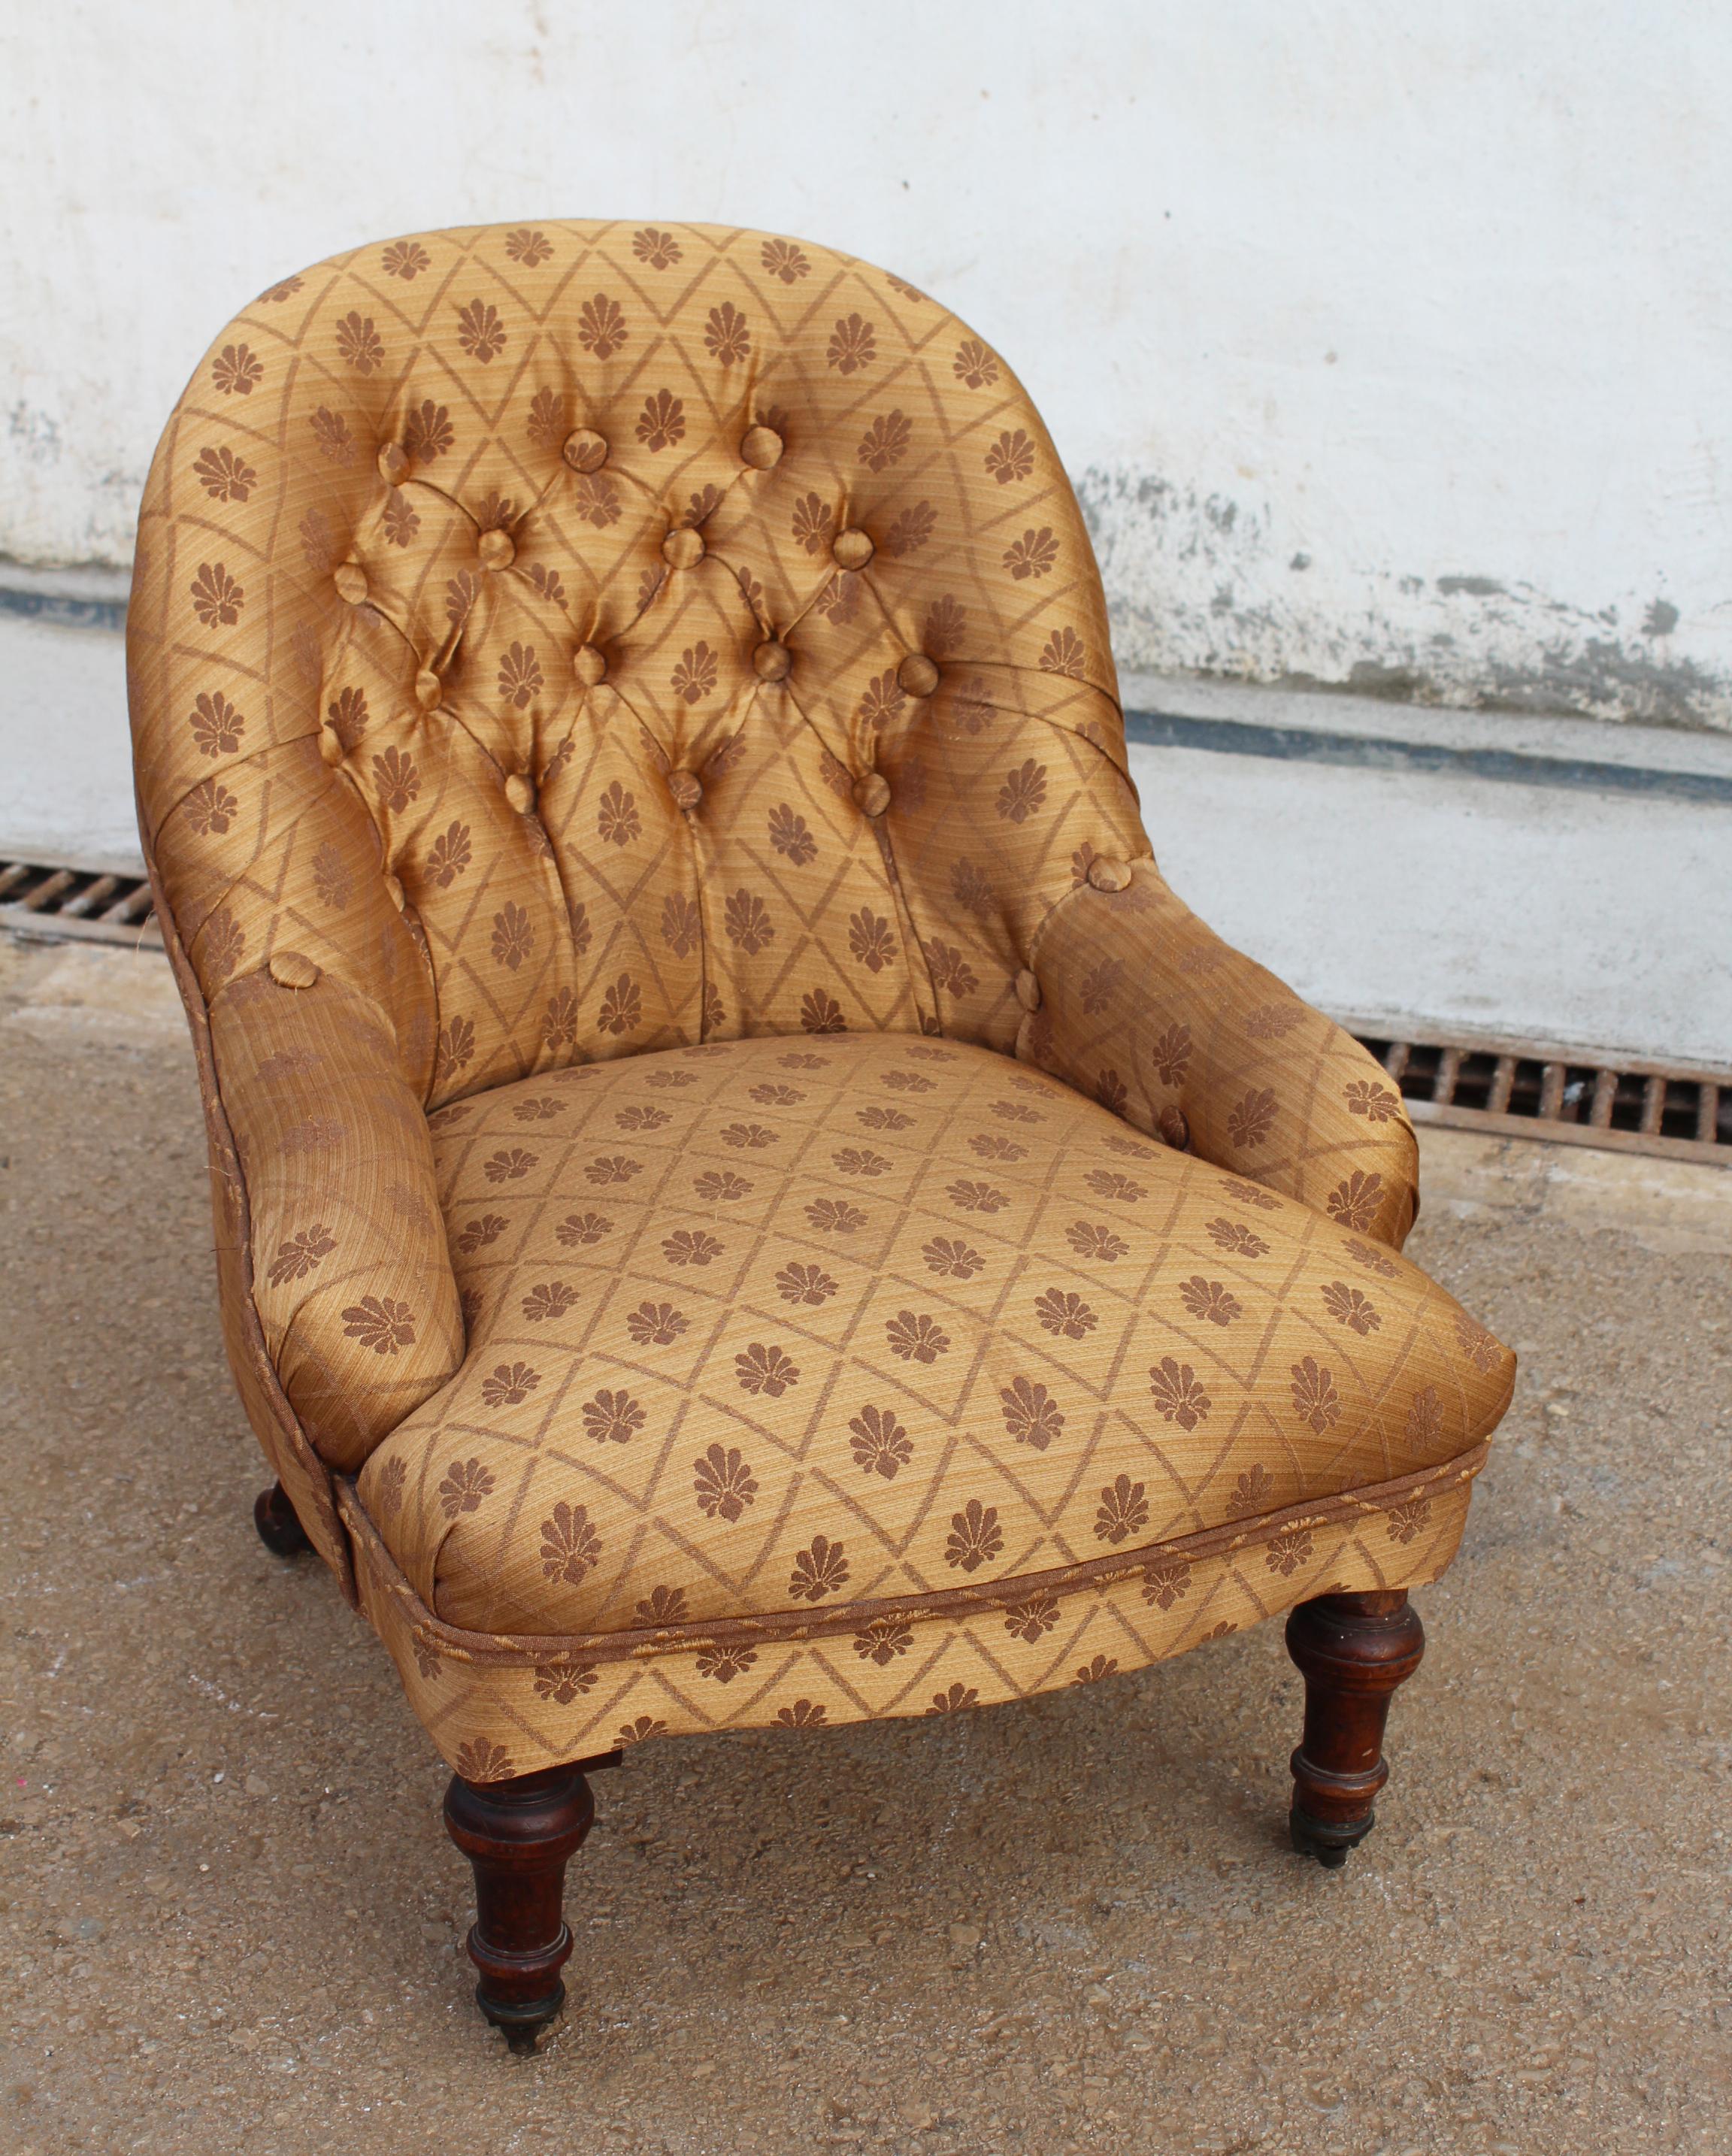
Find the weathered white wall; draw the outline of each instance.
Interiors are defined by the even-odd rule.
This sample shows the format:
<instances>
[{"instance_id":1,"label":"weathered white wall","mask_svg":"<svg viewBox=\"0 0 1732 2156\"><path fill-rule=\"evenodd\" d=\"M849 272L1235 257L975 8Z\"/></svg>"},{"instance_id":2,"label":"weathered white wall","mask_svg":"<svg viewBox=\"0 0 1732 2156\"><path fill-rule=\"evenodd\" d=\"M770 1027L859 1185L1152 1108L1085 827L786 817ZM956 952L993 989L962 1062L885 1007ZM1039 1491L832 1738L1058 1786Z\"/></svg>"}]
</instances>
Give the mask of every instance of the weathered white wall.
<instances>
[{"instance_id":1,"label":"weathered white wall","mask_svg":"<svg viewBox=\"0 0 1732 2156\"><path fill-rule=\"evenodd\" d=\"M1732 726L1732 291L1725 247L1732 223L1732 11L1711 0L1452 0L1447 8L1373 8L1353 0L526 0L61 1L13 3L0 91L0 552L27 562L126 561L137 493L159 424L206 341L246 294L357 239L441 223L570 214L730 221L815 237L881 261L943 297L1010 356L1046 413L1094 522L1125 664L1349 683L1375 690Z\"/></svg>"}]
</instances>

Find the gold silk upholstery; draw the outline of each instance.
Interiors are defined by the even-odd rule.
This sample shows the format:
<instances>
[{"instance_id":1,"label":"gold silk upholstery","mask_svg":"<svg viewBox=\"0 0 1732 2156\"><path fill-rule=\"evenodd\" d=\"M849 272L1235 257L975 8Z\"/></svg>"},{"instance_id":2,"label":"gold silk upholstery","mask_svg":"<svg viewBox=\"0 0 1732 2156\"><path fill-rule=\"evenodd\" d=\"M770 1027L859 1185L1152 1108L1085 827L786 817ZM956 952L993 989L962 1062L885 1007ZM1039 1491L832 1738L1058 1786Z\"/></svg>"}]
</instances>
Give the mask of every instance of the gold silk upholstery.
<instances>
[{"instance_id":1,"label":"gold silk upholstery","mask_svg":"<svg viewBox=\"0 0 1732 2156\"><path fill-rule=\"evenodd\" d=\"M199 1050L209 1121L225 1336L250 1418L311 1536L380 1629L446 1756L485 1779L655 1730L852 1718L1003 1697L1149 1660L1332 1585L1407 1585L1448 1563L1513 1359L1396 1256L1416 1205L1414 1141L1398 1097L1357 1045L1194 919L1159 877L1131 788L1099 578L1071 488L1039 418L1004 362L929 297L828 249L748 232L571 223L442 232L355 251L273 286L218 337L169 424L146 487L128 635L144 845Z\"/></svg>"}]
</instances>

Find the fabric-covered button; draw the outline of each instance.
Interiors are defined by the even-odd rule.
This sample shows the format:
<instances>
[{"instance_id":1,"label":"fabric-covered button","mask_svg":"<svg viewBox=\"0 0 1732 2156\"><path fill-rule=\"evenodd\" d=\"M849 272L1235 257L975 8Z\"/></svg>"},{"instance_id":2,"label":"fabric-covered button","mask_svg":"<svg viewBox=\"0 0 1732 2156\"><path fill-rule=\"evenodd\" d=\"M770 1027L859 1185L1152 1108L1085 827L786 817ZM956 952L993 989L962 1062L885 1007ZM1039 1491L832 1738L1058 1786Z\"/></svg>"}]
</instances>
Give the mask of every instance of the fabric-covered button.
<instances>
[{"instance_id":1,"label":"fabric-covered button","mask_svg":"<svg viewBox=\"0 0 1732 2156\"><path fill-rule=\"evenodd\" d=\"M1164 1142L1174 1150L1184 1151L1188 1148L1190 1134L1187 1120L1182 1110L1173 1105L1161 1109L1157 1118L1157 1132Z\"/></svg>"},{"instance_id":2,"label":"fabric-covered button","mask_svg":"<svg viewBox=\"0 0 1732 2156\"><path fill-rule=\"evenodd\" d=\"M847 527L838 533L832 545L833 558L840 568L850 572L862 570L870 562L875 551L873 542L867 533L857 527Z\"/></svg>"},{"instance_id":3,"label":"fabric-covered button","mask_svg":"<svg viewBox=\"0 0 1732 2156\"><path fill-rule=\"evenodd\" d=\"M423 668L417 672L414 681L414 693L417 702L424 709L430 710L438 705L441 698L443 685L439 675L430 669Z\"/></svg>"},{"instance_id":4,"label":"fabric-covered button","mask_svg":"<svg viewBox=\"0 0 1732 2156\"><path fill-rule=\"evenodd\" d=\"M357 563L347 562L339 566L334 572L333 582L339 595L347 604L358 606L367 599L369 584L365 572Z\"/></svg>"},{"instance_id":5,"label":"fabric-covered button","mask_svg":"<svg viewBox=\"0 0 1732 2156\"><path fill-rule=\"evenodd\" d=\"M290 951L277 951L269 959L269 973L278 984L294 990L306 990L316 985L321 977L321 969L314 961L300 952Z\"/></svg>"},{"instance_id":6,"label":"fabric-covered button","mask_svg":"<svg viewBox=\"0 0 1732 2156\"><path fill-rule=\"evenodd\" d=\"M508 532L495 528L483 532L479 538L477 551L482 566L491 571L501 571L509 567L515 558L515 544Z\"/></svg>"},{"instance_id":7,"label":"fabric-covered button","mask_svg":"<svg viewBox=\"0 0 1732 2156\"><path fill-rule=\"evenodd\" d=\"M668 531L662 542L661 552L664 560L672 567L681 570L690 569L703 558L706 551L705 543L701 533L689 527L681 527Z\"/></svg>"},{"instance_id":8,"label":"fabric-covered button","mask_svg":"<svg viewBox=\"0 0 1732 2156\"><path fill-rule=\"evenodd\" d=\"M686 768L676 768L669 772L667 782L670 795L680 809L689 813L696 809L702 798L702 785L696 774Z\"/></svg>"},{"instance_id":9,"label":"fabric-covered button","mask_svg":"<svg viewBox=\"0 0 1732 2156\"><path fill-rule=\"evenodd\" d=\"M754 670L759 679L768 683L779 682L786 678L791 668L791 653L781 641L772 639L761 643L754 649L753 660Z\"/></svg>"},{"instance_id":10,"label":"fabric-covered button","mask_svg":"<svg viewBox=\"0 0 1732 2156\"><path fill-rule=\"evenodd\" d=\"M783 437L771 428L758 424L748 429L742 441L740 452L743 463L754 469L768 470L774 467L783 455L784 445Z\"/></svg>"},{"instance_id":11,"label":"fabric-covered button","mask_svg":"<svg viewBox=\"0 0 1732 2156\"><path fill-rule=\"evenodd\" d=\"M408 901L404 887L400 880L394 873L388 873L384 880L387 891L393 905L400 912L406 910Z\"/></svg>"},{"instance_id":12,"label":"fabric-covered button","mask_svg":"<svg viewBox=\"0 0 1732 2156\"><path fill-rule=\"evenodd\" d=\"M573 669L577 680L585 686L596 686L606 678L608 669L606 655L599 647L592 643L587 642L577 648L573 656Z\"/></svg>"},{"instance_id":13,"label":"fabric-covered button","mask_svg":"<svg viewBox=\"0 0 1732 2156\"><path fill-rule=\"evenodd\" d=\"M592 429L585 428L574 430L566 439L562 449L563 459L572 470L586 474L599 470L608 459L609 446L604 438Z\"/></svg>"},{"instance_id":14,"label":"fabric-covered button","mask_svg":"<svg viewBox=\"0 0 1732 2156\"><path fill-rule=\"evenodd\" d=\"M938 687L939 678L938 669L932 660L921 654L910 654L903 659L897 670L897 683L906 694L917 698L929 697Z\"/></svg>"},{"instance_id":15,"label":"fabric-covered button","mask_svg":"<svg viewBox=\"0 0 1732 2156\"><path fill-rule=\"evenodd\" d=\"M1110 894L1123 891L1133 880L1133 871L1129 862L1108 857L1097 857L1089 865L1087 876L1090 885L1097 891Z\"/></svg>"},{"instance_id":16,"label":"fabric-covered button","mask_svg":"<svg viewBox=\"0 0 1732 2156\"><path fill-rule=\"evenodd\" d=\"M892 791L887 782L880 773L873 772L862 775L853 783L852 793L856 803L864 814L872 818L881 816L889 806Z\"/></svg>"},{"instance_id":17,"label":"fabric-covered button","mask_svg":"<svg viewBox=\"0 0 1732 2156\"><path fill-rule=\"evenodd\" d=\"M1042 994L1038 979L1031 970L1025 968L1020 970L1015 978L1015 987L1017 998L1023 1009L1030 1013L1037 1012L1041 1006Z\"/></svg>"},{"instance_id":18,"label":"fabric-covered button","mask_svg":"<svg viewBox=\"0 0 1732 2156\"><path fill-rule=\"evenodd\" d=\"M329 766L335 767L342 762L344 754L342 744L333 726L326 723L320 728L319 749L322 760Z\"/></svg>"},{"instance_id":19,"label":"fabric-covered button","mask_svg":"<svg viewBox=\"0 0 1732 2156\"><path fill-rule=\"evenodd\" d=\"M507 778L504 789L507 801L513 810L520 815L528 814L535 804L536 789L532 780L527 774L515 773Z\"/></svg>"},{"instance_id":20,"label":"fabric-covered button","mask_svg":"<svg viewBox=\"0 0 1732 2156\"><path fill-rule=\"evenodd\" d=\"M407 453L398 443L392 442L381 446L375 463L380 475L388 485L395 485L408 472L409 461Z\"/></svg>"}]
</instances>

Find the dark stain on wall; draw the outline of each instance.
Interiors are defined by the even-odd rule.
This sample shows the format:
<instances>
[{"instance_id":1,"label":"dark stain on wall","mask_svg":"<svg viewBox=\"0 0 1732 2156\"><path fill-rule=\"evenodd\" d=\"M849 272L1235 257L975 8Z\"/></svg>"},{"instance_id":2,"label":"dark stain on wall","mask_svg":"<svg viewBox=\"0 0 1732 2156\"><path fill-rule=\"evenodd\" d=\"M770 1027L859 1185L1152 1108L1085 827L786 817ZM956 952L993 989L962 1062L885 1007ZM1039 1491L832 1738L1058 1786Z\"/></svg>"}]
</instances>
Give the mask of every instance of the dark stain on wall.
<instances>
[{"instance_id":1,"label":"dark stain on wall","mask_svg":"<svg viewBox=\"0 0 1732 2156\"><path fill-rule=\"evenodd\" d=\"M1732 675L1697 624L1691 650L1668 644L1680 625L1680 609L1665 598L1627 605L1627 629L1616 605L1579 607L1534 587L1481 572L1452 572L1434 578L1343 566L1311 534L1277 533L1268 505L1178 486L1156 472L1122 467L1087 470L1077 490L1102 567L1119 664L1127 670L1213 675L1298 688L1344 690L1380 699L1724 731L1732 729Z\"/></svg>"}]
</instances>

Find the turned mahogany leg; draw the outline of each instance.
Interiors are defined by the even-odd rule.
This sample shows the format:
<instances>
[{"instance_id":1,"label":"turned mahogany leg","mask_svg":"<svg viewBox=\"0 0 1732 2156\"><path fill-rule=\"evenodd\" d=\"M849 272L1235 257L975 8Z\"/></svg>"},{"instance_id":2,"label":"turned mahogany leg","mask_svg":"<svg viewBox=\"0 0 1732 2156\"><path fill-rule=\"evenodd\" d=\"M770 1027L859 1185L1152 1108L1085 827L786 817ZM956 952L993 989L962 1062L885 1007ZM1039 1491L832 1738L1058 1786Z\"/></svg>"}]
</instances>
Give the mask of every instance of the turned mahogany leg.
<instances>
[{"instance_id":1,"label":"turned mahogany leg","mask_svg":"<svg viewBox=\"0 0 1732 2156\"><path fill-rule=\"evenodd\" d=\"M280 1481L259 1494L254 1507L254 1525L263 1543L275 1554L286 1558L311 1549L312 1545Z\"/></svg>"},{"instance_id":2,"label":"turned mahogany leg","mask_svg":"<svg viewBox=\"0 0 1732 2156\"><path fill-rule=\"evenodd\" d=\"M513 2052L532 2053L537 2034L558 2015L566 1994L559 1972L573 1947L561 1912L565 1866L589 1832L596 1809L584 1773L620 1763L616 1752L509 1779L476 1784L454 1775L445 1799L444 1816L451 1839L470 1861L475 1878L478 1917L468 1936L467 1952L481 1973L475 1997L486 2019L505 2030Z\"/></svg>"},{"instance_id":3,"label":"turned mahogany leg","mask_svg":"<svg viewBox=\"0 0 1732 2156\"><path fill-rule=\"evenodd\" d=\"M1392 1693L1418 1668L1424 1648L1423 1629L1404 1591L1332 1594L1298 1604L1289 1614L1285 1636L1289 1654L1306 1680L1306 1704L1302 1742L1290 1760L1295 1785L1290 1820L1293 1847L1330 1868L1339 1867L1375 1824L1374 1800L1389 1776L1380 1745Z\"/></svg>"}]
</instances>

